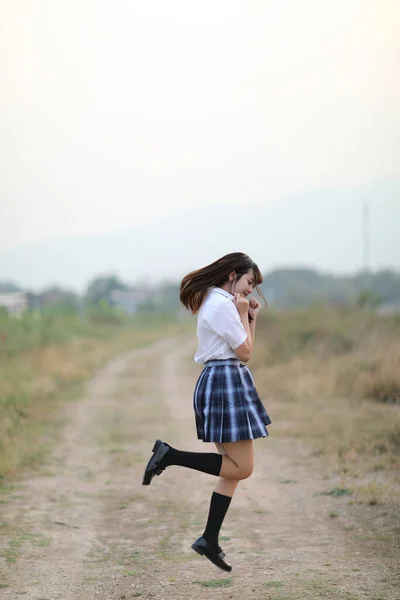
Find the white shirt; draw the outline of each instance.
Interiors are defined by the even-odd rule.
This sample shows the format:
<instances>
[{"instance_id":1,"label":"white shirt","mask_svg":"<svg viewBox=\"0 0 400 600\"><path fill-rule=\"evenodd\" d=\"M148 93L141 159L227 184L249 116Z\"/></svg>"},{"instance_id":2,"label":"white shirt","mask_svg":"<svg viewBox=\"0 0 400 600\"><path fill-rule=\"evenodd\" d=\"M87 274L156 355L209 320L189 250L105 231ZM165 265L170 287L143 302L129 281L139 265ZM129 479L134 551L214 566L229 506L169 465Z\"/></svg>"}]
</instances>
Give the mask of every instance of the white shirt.
<instances>
[{"instance_id":1,"label":"white shirt","mask_svg":"<svg viewBox=\"0 0 400 600\"><path fill-rule=\"evenodd\" d=\"M237 358L234 350L242 344L247 338L247 334L240 319L239 313L233 301L235 297L228 292L218 287L212 287L208 291L201 305L198 315L197 333L198 341L198 347L194 359L195 363L204 363L209 360L222 359Z\"/></svg>"}]
</instances>

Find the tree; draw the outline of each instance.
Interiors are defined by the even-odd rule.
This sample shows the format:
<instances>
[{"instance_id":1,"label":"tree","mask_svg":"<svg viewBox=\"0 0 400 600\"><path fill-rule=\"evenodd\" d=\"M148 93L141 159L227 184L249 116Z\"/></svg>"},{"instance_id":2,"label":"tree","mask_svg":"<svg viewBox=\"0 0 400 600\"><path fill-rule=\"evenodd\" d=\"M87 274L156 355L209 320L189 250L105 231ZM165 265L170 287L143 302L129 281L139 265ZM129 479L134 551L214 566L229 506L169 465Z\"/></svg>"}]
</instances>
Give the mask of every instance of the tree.
<instances>
[{"instance_id":1,"label":"tree","mask_svg":"<svg viewBox=\"0 0 400 600\"><path fill-rule=\"evenodd\" d=\"M380 299L378 295L372 291L367 289L363 289L359 294L357 298L357 305L361 308L369 308L373 309L378 307L380 303Z\"/></svg>"},{"instance_id":2,"label":"tree","mask_svg":"<svg viewBox=\"0 0 400 600\"><path fill-rule=\"evenodd\" d=\"M97 277L88 284L87 290L85 296L86 303L90 305L97 304L102 300L108 300L111 291L116 290L125 290L130 288L126 285L114 275L109 276Z\"/></svg>"},{"instance_id":3,"label":"tree","mask_svg":"<svg viewBox=\"0 0 400 600\"><path fill-rule=\"evenodd\" d=\"M39 296L42 308L55 312L76 312L79 308L80 300L78 295L71 291L56 286L43 290Z\"/></svg>"}]
</instances>

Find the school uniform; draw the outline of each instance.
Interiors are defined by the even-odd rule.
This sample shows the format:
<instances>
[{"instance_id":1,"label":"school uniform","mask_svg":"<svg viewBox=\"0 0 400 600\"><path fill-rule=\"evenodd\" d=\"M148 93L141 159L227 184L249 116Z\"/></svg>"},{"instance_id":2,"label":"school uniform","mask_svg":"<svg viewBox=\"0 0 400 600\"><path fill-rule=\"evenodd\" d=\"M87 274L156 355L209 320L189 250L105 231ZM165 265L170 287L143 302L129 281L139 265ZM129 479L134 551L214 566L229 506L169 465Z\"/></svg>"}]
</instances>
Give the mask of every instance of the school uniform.
<instances>
[{"instance_id":1,"label":"school uniform","mask_svg":"<svg viewBox=\"0 0 400 600\"><path fill-rule=\"evenodd\" d=\"M267 427L271 422L266 410L258 395L251 372L237 357L234 351L248 338L234 302L234 295L218 287L211 287L207 293L199 310L197 330L198 346L194 359L197 364L204 363L204 368L198 379L194 393L194 408L198 438L206 442L232 442L259 438L268 436Z\"/></svg>"}]
</instances>

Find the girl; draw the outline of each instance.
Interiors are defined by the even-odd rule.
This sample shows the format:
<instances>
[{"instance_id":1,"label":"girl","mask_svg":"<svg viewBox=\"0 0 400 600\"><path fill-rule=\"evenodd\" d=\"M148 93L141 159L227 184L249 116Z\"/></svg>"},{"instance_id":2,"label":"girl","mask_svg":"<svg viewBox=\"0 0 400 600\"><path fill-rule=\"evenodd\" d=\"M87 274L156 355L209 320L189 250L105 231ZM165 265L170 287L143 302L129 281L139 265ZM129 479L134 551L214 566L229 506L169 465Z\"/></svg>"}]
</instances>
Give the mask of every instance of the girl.
<instances>
[{"instance_id":1,"label":"girl","mask_svg":"<svg viewBox=\"0 0 400 600\"><path fill-rule=\"evenodd\" d=\"M215 565L226 572L233 569L224 559L225 555L218 543L219 532L239 481L250 477L253 471L253 439L268 436L266 427L271 421L257 393L250 370L242 363L249 360L253 351L257 319L261 304L255 299L246 300L255 287L262 297L258 286L262 281L262 275L257 265L244 253L230 253L205 267L190 273L183 278L180 288L180 300L194 314L198 313L198 345L194 360L205 365L196 385L194 395L194 408L198 438L206 442L214 442L218 453L204 453L180 451L159 440L153 445L153 454L146 467L142 484L147 485L168 466L177 465L201 471L219 477L211 498L208 519L203 535L193 543L192 549L205 556Z\"/></svg>"}]
</instances>

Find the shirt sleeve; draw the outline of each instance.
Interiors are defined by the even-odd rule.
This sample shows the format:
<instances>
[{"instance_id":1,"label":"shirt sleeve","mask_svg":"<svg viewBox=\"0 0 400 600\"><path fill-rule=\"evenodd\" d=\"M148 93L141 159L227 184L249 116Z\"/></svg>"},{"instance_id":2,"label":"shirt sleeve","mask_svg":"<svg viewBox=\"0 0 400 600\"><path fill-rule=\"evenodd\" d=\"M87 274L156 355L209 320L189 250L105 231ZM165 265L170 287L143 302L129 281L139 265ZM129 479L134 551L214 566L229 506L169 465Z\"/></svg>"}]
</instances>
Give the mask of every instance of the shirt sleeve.
<instances>
[{"instance_id":1,"label":"shirt sleeve","mask_svg":"<svg viewBox=\"0 0 400 600\"><path fill-rule=\"evenodd\" d=\"M233 350L240 346L247 338L247 334L242 323L238 312L233 302L229 301L219 305L208 320L208 323L212 330L225 339L225 340Z\"/></svg>"}]
</instances>

